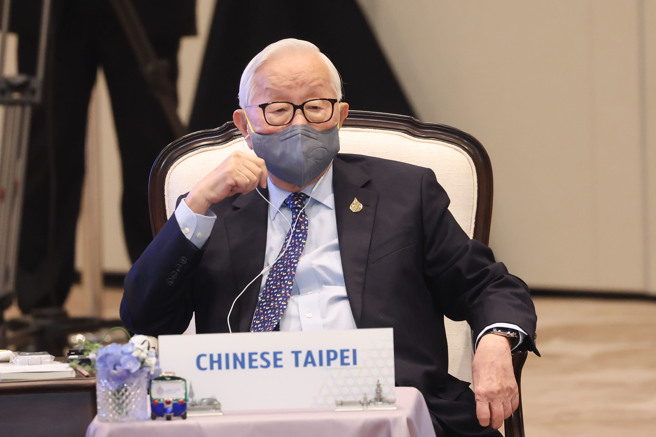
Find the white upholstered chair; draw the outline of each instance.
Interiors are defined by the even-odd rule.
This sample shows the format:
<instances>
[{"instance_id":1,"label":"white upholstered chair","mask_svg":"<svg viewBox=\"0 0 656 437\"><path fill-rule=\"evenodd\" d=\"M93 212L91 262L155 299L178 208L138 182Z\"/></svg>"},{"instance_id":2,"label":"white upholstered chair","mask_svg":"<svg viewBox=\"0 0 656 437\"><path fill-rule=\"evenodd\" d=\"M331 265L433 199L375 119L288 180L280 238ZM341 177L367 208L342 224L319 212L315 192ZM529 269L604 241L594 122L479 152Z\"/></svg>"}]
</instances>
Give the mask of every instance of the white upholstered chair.
<instances>
[{"instance_id":1,"label":"white upholstered chair","mask_svg":"<svg viewBox=\"0 0 656 437\"><path fill-rule=\"evenodd\" d=\"M368 155L400 161L431 168L451 199L450 210L460 225L470 237L488 243L492 207L492 172L489 158L482 145L473 137L457 129L447 126L421 122L411 117L354 110L349 115L340 131L340 142L341 152ZM250 151L238 130L230 122L218 128L191 133L173 142L162 151L151 171L149 191L151 220L153 233L157 233L174 210L179 196L189 191L197 180L209 172L235 150ZM445 318L449 351L449 372L460 379L472 382L471 364L473 353L471 331L466 322L455 322ZM505 424L506 437L524 436L521 402L520 408ZM515 371L518 383L526 352L514 357Z\"/></svg>"}]
</instances>

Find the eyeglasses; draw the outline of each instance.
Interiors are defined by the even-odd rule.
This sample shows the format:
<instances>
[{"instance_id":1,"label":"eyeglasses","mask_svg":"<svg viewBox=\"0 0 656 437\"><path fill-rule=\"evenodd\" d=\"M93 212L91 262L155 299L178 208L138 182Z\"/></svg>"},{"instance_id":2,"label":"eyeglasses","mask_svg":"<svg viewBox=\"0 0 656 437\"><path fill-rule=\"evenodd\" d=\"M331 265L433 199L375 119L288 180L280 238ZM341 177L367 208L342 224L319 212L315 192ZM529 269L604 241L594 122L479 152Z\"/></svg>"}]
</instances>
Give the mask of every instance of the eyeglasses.
<instances>
[{"instance_id":1,"label":"eyeglasses","mask_svg":"<svg viewBox=\"0 0 656 437\"><path fill-rule=\"evenodd\" d=\"M320 99L311 99L298 105L288 102L281 101L265 103L258 105L252 105L251 108L256 106L262 109L265 121L272 126L283 126L291 123L298 109L300 109L306 119L310 123L323 123L328 121L332 118L334 111L334 105L339 100L335 99L318 98Z\"/></svg>"}]
</instances>

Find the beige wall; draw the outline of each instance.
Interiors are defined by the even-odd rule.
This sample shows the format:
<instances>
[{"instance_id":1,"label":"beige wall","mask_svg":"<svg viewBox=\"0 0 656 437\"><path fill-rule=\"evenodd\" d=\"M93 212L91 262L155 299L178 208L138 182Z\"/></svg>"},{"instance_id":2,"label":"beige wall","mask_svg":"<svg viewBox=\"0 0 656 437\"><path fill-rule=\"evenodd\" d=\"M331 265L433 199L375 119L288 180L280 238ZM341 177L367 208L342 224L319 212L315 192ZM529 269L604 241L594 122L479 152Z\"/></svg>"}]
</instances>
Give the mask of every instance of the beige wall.
<instances>
[{"instance_id":1,"label":"beige wall","mask_svg":"<svg viewBox=\"0 0 656 437\"><path fill-rule=\"evenodd\" d=\"M547 2L519 0L475 1L414 0L412 4L390 0L359 0L421 119L448 124L472 133L488 148L495 173L495 202L491 243L499 257L532 286L656 292L656 214L656 123L653 116L656 109L655 3L637 0L554 0Z\"/></svg>"},{"instance_id":2,"label":"beige wall","mask_svg":"<svg viewBox=\"0 0 656 437\"><path fill-rule=\"evenodd\" d=\"M493 2L462 0L456 2L441 0L359 0L421 119L448 124L472 133L488 148L495 173L495 202L491 243L499 258L532 286L545 287L656 292L656 232L656 3L640 0L498 0ZM101 92L97 140L102 154L102 263L105 271L124 271L130 267L120 235L118 168L111 115ZM201 36L184 40L181 56L181 116L188 116L214 0L198 0Z\"/></svg>"},{"instance_id":3,"label":"beige wall","mask_svg":"<svg viewBox=\"0 0 656 437\"><path fill-rule=\"evenodd\" d=\"M645 84L643 94L643 108L644 142L643 167L642 171L645 176L646 183L645 198L647 204L644 211L646 226L645 246L646 272L648 288L651 293L656 293L656 80L656 30L656 3L644 0L643 21L642 27L644 44L643 48L645 55L643 76Z\"/></svg>"}]
</instances>

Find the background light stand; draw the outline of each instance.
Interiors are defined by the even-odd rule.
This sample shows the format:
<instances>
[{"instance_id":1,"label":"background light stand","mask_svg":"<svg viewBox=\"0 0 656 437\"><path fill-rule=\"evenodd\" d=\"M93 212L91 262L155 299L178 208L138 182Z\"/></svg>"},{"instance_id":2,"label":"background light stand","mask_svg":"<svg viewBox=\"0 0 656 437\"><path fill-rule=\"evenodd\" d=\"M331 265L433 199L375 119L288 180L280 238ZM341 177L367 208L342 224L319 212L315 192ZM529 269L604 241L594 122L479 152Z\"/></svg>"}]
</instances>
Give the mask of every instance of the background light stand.
<instances>
[{"instance_id":1,"label":"background light stand","mask_svg":"<svg viewBox=\"0 0 656 437\"><path fill-rule=\"evenodd\" d=\"M42 103L48 36L51 31L51 0L43 0L42 5L36 76L21 74L5 77L5 59L11 0L0 0L1 21L0 30L0 104L5 108L4 121L0 149L0 348L10 348L23 351L44 350L60 357L68 344L68 336L73 333L96 331L103 328L123 325L120 320L104 320L94 317L69 318L63 309L49 308L13 320L4 320L4 311L10 307L16 295L15 284L23 195L23 182L26 165L32 108ZM118 19L135 55L141 72L152 94L158 101L176 138L188 132L177 114L175 87L167 78L170 66L164 61L157 58L140 19L130 0L110 0Z\"/></svg>"},{"instance_id":2,"label":"background light stand","mask_svg":"<svg viewBox=\"0 0 656 437\"><path fill-rule=\"evenodd\" d=\"M45 57L47 46L47 38L50 19L50 0L42 0L41 21L36 76L21 74L5 76L5 63L11 0L0 0L1 21L0 32L0 103L4 108L4 116L2 136L0 144L0 347L4 347L8 342L9 332L14 327L4 320L4 312L12 303L15 296L15 281L17 262L17 257L23 199L23 183L26 164L32 107L41 103L43 92L42 88L45 69Z\"/></svg>"}]
</instances>

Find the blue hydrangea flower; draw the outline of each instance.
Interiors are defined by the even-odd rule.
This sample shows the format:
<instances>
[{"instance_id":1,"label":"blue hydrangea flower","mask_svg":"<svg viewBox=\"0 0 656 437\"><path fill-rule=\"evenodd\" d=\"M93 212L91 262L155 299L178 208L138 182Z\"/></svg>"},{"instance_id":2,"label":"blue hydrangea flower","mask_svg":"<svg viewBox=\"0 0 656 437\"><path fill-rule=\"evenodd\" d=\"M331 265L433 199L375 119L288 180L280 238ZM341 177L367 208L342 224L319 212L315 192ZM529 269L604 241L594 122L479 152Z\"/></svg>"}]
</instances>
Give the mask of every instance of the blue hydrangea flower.
<instances>
[{"instance_id":1,"label":"blue hydrangea flower","mask_svg":"<svg viewBox=\"0 0 656 437\"><path fill-rule=\"evenodd\" d=\"M152 379L160 374L159 364L154 351L148 342L144 342L139 338L134 338L135 341L131 341L123 345L115 344L111 344L99 349L96 360L96 369L99 377L109 380L114 385L119 386L125 384L130 384L140 375L145 373Z\"/></svg>"}]
</instances>

